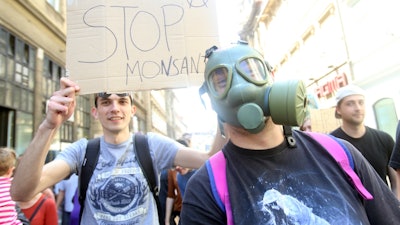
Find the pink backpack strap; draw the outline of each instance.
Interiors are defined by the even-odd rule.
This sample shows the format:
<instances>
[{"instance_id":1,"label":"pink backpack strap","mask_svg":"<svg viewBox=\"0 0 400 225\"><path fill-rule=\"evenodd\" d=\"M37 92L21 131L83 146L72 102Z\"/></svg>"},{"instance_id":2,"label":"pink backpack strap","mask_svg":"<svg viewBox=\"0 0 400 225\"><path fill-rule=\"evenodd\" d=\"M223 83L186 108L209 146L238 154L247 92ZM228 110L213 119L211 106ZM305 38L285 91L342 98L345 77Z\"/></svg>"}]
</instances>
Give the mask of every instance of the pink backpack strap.
<instances>
[{"instance_id":1,"label":"pink backpack strap","mask_svg":"<svg viewBox=\"0 0 400 225\"><path fill-rule=\"evenodd\" d=\"M224 211L227 217L227 225L233 225L233 218L230 201L229 196L227 181L226 174L226 160L224 155L222 151L219 152L212 156L206 163L207 168L211 186L212 192L217 203L223 212Z\"/></svg>"},{"instance_id":2,"label":"pink backpack strap","mask_svg":"<svg viewBox=\"0 0 400 225\"><path fill-rule=\"evenodd\" d=\"M343 143L341 143L333 136L320 133L310 132L305 132L309 135L322 145L335 159L339 164L348 176L353 185L357 190L362 197L367 200L371 200L374 198L363 185L358 175L354 171L354 167L351 153L349 151Z\"/></svg>"}]
</instances>

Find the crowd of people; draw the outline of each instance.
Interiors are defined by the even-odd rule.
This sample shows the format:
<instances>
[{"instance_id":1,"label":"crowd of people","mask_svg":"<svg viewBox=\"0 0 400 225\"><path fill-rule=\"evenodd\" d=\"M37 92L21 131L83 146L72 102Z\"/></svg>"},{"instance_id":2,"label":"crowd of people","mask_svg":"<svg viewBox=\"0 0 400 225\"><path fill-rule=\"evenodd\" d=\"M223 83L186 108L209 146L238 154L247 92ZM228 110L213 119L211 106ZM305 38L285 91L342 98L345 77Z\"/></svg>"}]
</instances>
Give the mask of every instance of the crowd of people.
<instances>
[{"instance_id":1,"label":"crowd of people","mask_svg":"<svg viewBox=\"0 0 400 225\"><path fill-rule=\"evenodd\" d=\"M209 95L212 106L218 116L218 130L210 152L199 151L190 147L191 134L185 134L177 141L152 132L146 134L149 150L156 174L159 176L160 194L157 200L153 195L139 161L135 155L135 134L130 131L130 124L136 110L131 93L96 93L92 116L99 121L103 129L103 134L100 138L98 160L94 166L84 201L77 214L75 205L79 186L79 176L86 161L85 153L89 139L85 138L78 140L59 153L54 160L45 163L46 155L58 129L74 112L80 88L76 83L64 77L60 79L60 89L49 99L47 114L17 165L16 152L9 148L0 148L0 224L22 224L30 219L30 224L56 225L61 216L62 225L73 224L180 224L185 225L210 224L398 224L400 220L400 120L395 141L389 134L365 125L365 93L360 87L349 85L337 91L335 117L342 120L342 125L330 133L330 137L341 146L339 150L348 152L352 171L362 187L366 188L367 196L360 194L343 171L350 168L342 168L325 149L321 141L311 137L312 129L310 117L305 117L305 109L295 110L295 114L281 117L279 111L294 107L288 99L295 98L305 93L286 91L291 88L301 90L302 83L284 83L274 86L271 68L260 53L246 44L241 42L225 49L219 49L215 46L206 51L206 66L202 90ZM211 161L216 159L222 160L222 170L214 171ZM264 100L282 95L288 98L277 101ZM300 130L292 129L294 119L301 126ZM45 194L49 190L55 194L55 198ZM220 173L224 173L224 180L218 179ZM71 222L73 216L80 221ZM222 191L218 188L221 184L225 187Z\"/></svg>"}]
</instances>

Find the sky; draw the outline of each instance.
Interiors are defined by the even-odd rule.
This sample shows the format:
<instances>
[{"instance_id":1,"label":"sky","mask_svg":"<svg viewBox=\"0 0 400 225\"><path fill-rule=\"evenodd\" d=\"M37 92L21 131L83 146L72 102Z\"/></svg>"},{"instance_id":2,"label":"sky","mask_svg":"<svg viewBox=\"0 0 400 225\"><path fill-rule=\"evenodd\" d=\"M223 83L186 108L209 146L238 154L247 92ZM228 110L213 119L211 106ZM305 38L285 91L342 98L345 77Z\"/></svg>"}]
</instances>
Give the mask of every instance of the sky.
<instances>
[{"instance_id":1,"label":"sky","mask_svg":"<svg viewBox=\"0 0 400 225\"><path fill-rule=\"evenodd\" d=\"M201 101L200 97L198 93L199 87L192 87L188 88L176 89L174 91L178 96L180 100L180 105L184 107L180 107L180 113L184 118L185 123L187 124L188 128L187 132L191 133L196 132L211 132L215 130L217 125L216 124L216 115L209 103L210 102L206 102L206 107L204 107ZM208 100L208 96L206 96L206 101Z\"/></svg>"},{"instance_id":2,"label":"sky","mask_svg":"<svg viewBox=\"0 0 400 225\"><path fill-rule=\"evenodd\" d=\"M220 35L220 43L223 47L233 42L236 42L238 39L237 31L239 30L239 10L236 2L239 0L216 0L217 2L218 23Z\"/></svg>"}]
</instances>

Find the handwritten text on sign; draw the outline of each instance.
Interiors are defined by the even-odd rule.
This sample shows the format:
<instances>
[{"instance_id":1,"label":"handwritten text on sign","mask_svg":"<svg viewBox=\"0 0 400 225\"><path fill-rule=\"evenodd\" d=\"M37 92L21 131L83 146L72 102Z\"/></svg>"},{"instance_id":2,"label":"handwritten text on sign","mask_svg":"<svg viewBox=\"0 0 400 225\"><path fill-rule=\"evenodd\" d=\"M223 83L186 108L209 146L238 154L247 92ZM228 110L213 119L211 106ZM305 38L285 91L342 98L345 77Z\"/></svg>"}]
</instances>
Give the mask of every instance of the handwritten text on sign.
<instances>
[{"instance_id":1,"label":"handwritten text on sign","mask_svg":"<svg viewBox=\"0 0 400 225\"><path fill-rule=\"evenodd\" d=\"M203 79L205 50L214 45L218 45L218 33L215 0L190 1L166 0L116 0L112 1L102 0L76 0L68 1L67 42L67 69L72 80L76 81L81 87L83 94L104 91L114 92L123 91L132 91L185 87L202 84Z\"/></svg>"}]
</instances>

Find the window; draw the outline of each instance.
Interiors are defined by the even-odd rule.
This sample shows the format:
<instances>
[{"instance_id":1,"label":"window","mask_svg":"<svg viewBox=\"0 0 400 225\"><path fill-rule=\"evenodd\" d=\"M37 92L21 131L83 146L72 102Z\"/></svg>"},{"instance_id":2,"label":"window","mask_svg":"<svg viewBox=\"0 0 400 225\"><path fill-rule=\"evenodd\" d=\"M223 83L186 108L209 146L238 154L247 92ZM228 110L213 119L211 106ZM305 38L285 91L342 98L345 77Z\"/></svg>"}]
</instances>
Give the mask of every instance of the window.
<instances>
[{"instance_id":1,"label":"window","mask_svg":"<svg viewBox=\"0 0 400 225\"><path fill-rule=\"evenodd\" d=\"M22 88L26 88L32 90L34 86L34 77L36 54L36 50L31 46L15 36L0 27L0 63L1 65L0 78L4 78L12 82L18 86Z\"/></svg>"},{"instance_id":2,"label":"window","mask_svg":"<svg viewBox=\"0 0 400 225\"><path fill-rule=\"evenodd\" d=\"M48 56L45 56L43 62L42 90L42 107L43 119L46 115L47 107L47 102L54 92L58 90L60 86L59 84L60 80L65 74L65 69L56 63L51 60ZM74 134L73 127L73 121L67 121L63 123L60 129L60 142L66 142L70 143L74 141L73 132Z\"/></svg>"},{"instance_id":3,"label":"window","mask_svg":"<svg viewBox=\"0 0 400 225\"><path fill-rule=\"evenodd\" d=\"M33 113L33 108L34 100L33 95L34 81L36 62L36 50L31 46L1 27L0 28L0 78L2 81L2 88L0 88L0 96L2 96L1 102L6 106L29 113Z\"/></svg>"},{"instance_id":4,"label":"window","mask_svg":"<svg viewBox=\"0 0 400 225\"><path fill-rule=\"evenodd\" d=\"M388 133L394 138L395 138L396 126L397 126L398 118L396 113L395 104L392 98L383 98L379 100L373 105L373 108L376 120L377 128Z\"/></svg>"},{"instance_id":5,"label":"window","mask_svg":"<svg viewBox=\"0 0 400 225\"><path fill-rule=\"evenodd\" d=\"M1 107L0 105L0 146L5 146L15 148L15 110L9 109L11 108Z\"/></svg>"},{"instance_id":6,"label":"window","mask_svg":"<svg viewBox=\"0 0 400 225\"><path fill-rule=\"evenodd\" d=\"M34 66L34 62L30 62L30 60L34 60L36 58L30 56L36 54L35 52L29 45L18 39L15 39L15 49L11 51L15 52L15 68L14 81L19 84L32 90L33 90L34 84L34 72L33 68Z\"/></svg>"},{"instance_id":7,"label":"window","mask_svg":"<svg viewBox=\"0 0 400 225\"><path fill-rule=\"evenodd\" d=\"M73 134L73 122L69 121L67 121L63 123L60 129L60 142L66 142L70 143L74 141Z\"/></svg>"},{"instance_id":8,"label":"window","mask_svg":"<svg viewBox=\"0 0 400 225\"><path fill-rule=\"evenodd\" d=\"M75 120L78 127L78 131L77 134L79 138L80 138L84 137L89 138L89 131L91 118L91 114L90 95L81 95L77 97L77 109L75 113Z\"/></svg>"},{"instance_id":9,"label":"window","mask_svg":"<svg viewBox=\"0 0 400 225\"><path fill-rule=\"evenodd\" d=\"M43 96L45 100L49 99L55 91L59 89L59 82L61 77L65 75L65 70L46 56L45 55L43 62L43 67L42 86L42 90Z\"/></svg>"},{"instance_id":10,"label":"window","mask_svg":"<svg viewBox=\"0 0 400 225\"><path fill-rule=\"evenodd\" d=\"M8 34L7 31L6 31L0 27L0 53L2 54L6 54L7 48L7 38Z\"/></svg>"},{"instance_id":11,"label":"window","mask_svg":"<svg viewBox=\"0 0 400 225\"><path fill-rule=\"evenodd\" d=\"M89 134L91 117L90 113L91 109L90 100L90 96L88 95L77 96L77 104L75 112L71 120L66 121L60 128L60 143L71 143L78 138L82 138L84 137L89 138ZM64 68L53 61L47 56L45 56L43 62L42 91L42 97L43 117L45 117L47 108L47 102L54 92L60 88L60 78L65 76L66 72ZM76 125L76 131L74 126L74 122Z\"/></svg>"},{"instance_id":12,"label":"window","mask_svg":"<svg viewBox=\"0 0 400 225\"><path fill-rule=\"evenodd\" d=\"M26 113L19 111L17 111L16 123L17 125L16 134L15 149L18 154L19 155L23 153L31 141L32 140L33 130L33 115L30 113Z\"/></svg>"}]
</instances>

